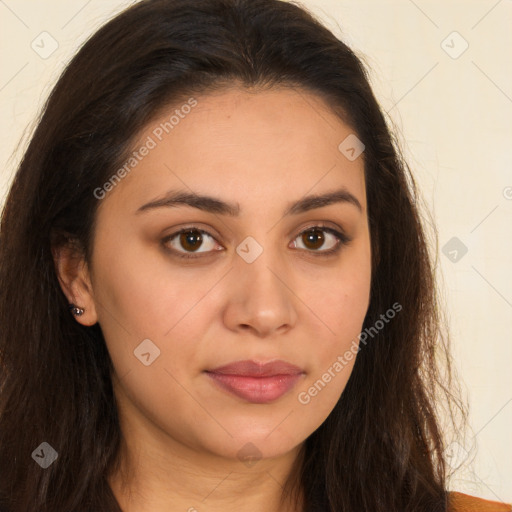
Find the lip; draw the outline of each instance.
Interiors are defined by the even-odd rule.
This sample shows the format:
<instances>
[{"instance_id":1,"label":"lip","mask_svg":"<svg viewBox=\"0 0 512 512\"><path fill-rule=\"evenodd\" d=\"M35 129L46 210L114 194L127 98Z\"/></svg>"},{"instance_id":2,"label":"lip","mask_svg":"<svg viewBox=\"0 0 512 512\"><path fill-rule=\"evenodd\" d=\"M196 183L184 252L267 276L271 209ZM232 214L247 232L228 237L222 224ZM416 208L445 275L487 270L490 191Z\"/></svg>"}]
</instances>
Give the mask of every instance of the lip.
<instances>
[{"instance_id":1,"label":"lip","mask_svg":"<svg viewBox=\"0 0 512 512\"><path fill-rule=\"evenodd\" d=\"M261 363L254 361L247 360L231 363L205 372L221 389L249 402L262 404L275 401L292 389L305 373L301 368L281 360L272 361L267 363Z\"/></svg>"}]
</instances>

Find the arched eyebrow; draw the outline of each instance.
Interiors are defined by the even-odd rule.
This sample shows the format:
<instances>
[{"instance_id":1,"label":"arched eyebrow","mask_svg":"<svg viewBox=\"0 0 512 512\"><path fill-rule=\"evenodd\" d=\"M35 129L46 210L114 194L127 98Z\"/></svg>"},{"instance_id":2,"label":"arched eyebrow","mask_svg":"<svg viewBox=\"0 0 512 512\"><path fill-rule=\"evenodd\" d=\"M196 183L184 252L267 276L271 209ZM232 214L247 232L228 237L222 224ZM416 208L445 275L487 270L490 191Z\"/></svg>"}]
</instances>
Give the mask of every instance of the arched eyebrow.
<instances>
[{"instance_id":1,"label":"arched eyebrow","mask_svg":"<svg viewBox=\"0 0 512 512\"><path fill-rule=\"evenodd\" d=\"M164 207L175 207L183 205L202 210L210 213L230 216L235 217L239 215L241 210L239 203L226 202L218 198L206 195L202 195L181 190L171 190L162 197L153 200L139 207L135 213L138 214L142 212ZM315 209L338 203L344 203L353 205L362 213L363 210L361 204L357 198L345 188L344 188L318 195L308 195L288 205L284 212L283 216L296 215Z\"/></svg>"}]
</instances>

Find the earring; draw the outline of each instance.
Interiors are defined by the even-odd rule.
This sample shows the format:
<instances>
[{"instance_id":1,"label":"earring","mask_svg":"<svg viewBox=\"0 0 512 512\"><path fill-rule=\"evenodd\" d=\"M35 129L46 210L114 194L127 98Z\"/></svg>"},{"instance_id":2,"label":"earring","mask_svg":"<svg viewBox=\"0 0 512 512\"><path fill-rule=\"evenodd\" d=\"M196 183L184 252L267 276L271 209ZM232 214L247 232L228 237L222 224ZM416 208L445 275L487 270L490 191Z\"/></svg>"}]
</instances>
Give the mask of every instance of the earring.
<instances>
[{"instance_id":1,"label":"earring","mask_svg":"<svg viewBox=\"0 0 512 512\"><path fill-rule=\"evenodd\" d=\"M84 313L84 309L76 306L72 303L71 302L68 306L69 310L71 311L73 315L80 316Z\"/></svg>"}]
</instances>

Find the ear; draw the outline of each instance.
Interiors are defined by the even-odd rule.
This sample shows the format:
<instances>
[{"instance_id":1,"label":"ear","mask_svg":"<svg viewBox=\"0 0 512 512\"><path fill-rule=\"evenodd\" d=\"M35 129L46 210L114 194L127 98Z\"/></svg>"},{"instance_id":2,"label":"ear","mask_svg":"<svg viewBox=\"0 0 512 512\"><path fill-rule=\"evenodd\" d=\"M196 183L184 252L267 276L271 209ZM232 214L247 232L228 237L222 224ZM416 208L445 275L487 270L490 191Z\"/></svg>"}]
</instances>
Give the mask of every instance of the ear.
<instances>
[{"instance_id":1,"label":"ear","mask_svg":"<svg viewBox=\"0 0 512 512\"><path fill-rule=\"evenodd\" d=\"M98 320L93 297L93 289L88 269L83 254L78 245L69 241L66 243L62 243L57 246L52 246L52 253L59 282L63 292L66 296L69 302L85 310L81 316L75 316L76 321L86 326L90 326L96 324Z\"/></svg>"}]
</instances>

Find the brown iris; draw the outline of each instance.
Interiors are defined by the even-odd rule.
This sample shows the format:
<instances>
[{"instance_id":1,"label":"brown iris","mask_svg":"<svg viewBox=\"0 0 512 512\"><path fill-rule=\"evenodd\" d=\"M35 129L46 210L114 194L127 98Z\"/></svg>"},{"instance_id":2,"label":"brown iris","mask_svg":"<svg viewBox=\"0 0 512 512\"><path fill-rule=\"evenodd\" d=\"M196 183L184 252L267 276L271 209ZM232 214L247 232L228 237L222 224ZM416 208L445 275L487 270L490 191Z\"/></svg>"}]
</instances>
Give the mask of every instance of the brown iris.
<instances>
[{"instance_id":1,"label":"brown iris","mask_svg":"<svg viewBox=\"0 0 512 512\"><path fill-rule=\"evenodd\" d=\"M322 230L318 229L311 229L303 232L302 237L303 243L308 247L313 249L317 249L321 248L325 240L325 237ZM313 247L308 246L308 242L309 243L313 244Z\"/></svg>"},{"instance_id":2,"label":"brown iris","mask_svg":"<svg viewBox=\"0 0 512 512\"><path fill-rule=\"evenodd\" d=\"M187 250L193 251L197 250L201 246L203 239L201 232L197 230L193 229L189 230L180 233L180 242L183 248Z\"/></svg>"}]
</instances>

